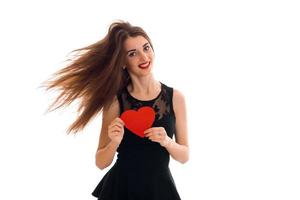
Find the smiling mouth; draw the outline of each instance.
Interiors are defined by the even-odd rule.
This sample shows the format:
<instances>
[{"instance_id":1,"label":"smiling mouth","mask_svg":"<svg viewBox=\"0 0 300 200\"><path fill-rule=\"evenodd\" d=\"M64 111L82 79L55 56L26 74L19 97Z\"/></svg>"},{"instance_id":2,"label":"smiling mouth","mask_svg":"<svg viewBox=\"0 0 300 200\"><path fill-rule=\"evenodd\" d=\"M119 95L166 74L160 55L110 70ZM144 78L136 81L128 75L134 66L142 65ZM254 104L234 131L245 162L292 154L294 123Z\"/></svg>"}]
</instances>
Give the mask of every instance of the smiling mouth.
<instances>
[{"instance_id":1,"label":"smiling mouth","mask_svg":"<svg viewBox=\"0 0 300 200\"><path fill-rule=\"evenodd\" d=\"M149 67L150 65L150 61L139 65L137 66L140 68L145 69Z\"/></svg>"}]
</instances>

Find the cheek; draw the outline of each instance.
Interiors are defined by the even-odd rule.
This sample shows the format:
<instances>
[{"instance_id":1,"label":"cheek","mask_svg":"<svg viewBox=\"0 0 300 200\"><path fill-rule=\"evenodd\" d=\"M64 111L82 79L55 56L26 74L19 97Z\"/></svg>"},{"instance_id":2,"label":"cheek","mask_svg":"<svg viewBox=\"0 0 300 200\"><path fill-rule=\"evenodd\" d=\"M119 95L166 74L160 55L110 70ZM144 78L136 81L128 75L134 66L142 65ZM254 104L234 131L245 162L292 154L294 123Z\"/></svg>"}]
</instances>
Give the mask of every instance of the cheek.
<instances>
[{"instance_id":1,"label":"cheek","mask_svg":"<svg viewBox=\"0 0 300 200\"><path fill-rule=\"evenodd\" d=\"M127 64L132 67L136 67L138 64L138 59L134 58L130 58L132 59L128 59Z\"/></svg>"},{"instance_id":2,"label":"cheek","mask_svg":"<svg viewBox=\"0 0 300 200\"><path fill-rule=\"evenodd\" d=\"M126 59L126 65L128 66L132 66L134 63L134 59Z\"/></svg>"},{"instance_id":3,"label":"cheek","mask_svg":"<svg viewBox=\"0 0 300 200\"><path fill-rule=\"evenodd\" d=\"M155 54L153 52L149 54L149 56L153 61L155 57Z\"/></svg>"}]
</instances>

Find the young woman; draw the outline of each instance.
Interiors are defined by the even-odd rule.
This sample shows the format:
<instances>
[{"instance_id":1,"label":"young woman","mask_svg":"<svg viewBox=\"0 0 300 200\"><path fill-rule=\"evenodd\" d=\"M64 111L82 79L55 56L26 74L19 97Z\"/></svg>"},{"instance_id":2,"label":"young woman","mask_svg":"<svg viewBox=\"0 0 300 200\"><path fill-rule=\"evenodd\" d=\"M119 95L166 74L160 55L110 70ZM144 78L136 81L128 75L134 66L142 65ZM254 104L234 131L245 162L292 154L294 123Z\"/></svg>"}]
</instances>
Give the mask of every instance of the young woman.
<instances>
[{"instance_id":1,"label":"young woman","mask_svg":"<svg viewBox=\"0 0 300 200\"><path fill-rule=\"evenodd\" d=\"M46 82L47 90L53 88L59 88L63 91L49 108L60 103L55 109L69 103L78 98L81 100L78 111L82 111L77 119L68 129L67 133L73 132L75 133L82 129L94 116L102 111L102 127L100 132L99 143L95 156L96 166L102 170L111 165L116 152L118 152L116 162L105 175L91 194L101 200L181 200L169 168L170 155L181 164L187 162L189 158L186 109L184 95L179 91L155 79L152 73L155 56L153 46L150 39L143 29L120 20L113 22L110 26L107 34L102 40L83 48L75 50L81 52L71 64L53 75L56 79ZM149 117L141 112L146 109L153 114L151 126L138 133L131 126L140 126L142 116ZM126 111L131 111L131 121L125 121L123 117ZM172 140L174 135L176 140Z\"/></svg>"}]
</instances>

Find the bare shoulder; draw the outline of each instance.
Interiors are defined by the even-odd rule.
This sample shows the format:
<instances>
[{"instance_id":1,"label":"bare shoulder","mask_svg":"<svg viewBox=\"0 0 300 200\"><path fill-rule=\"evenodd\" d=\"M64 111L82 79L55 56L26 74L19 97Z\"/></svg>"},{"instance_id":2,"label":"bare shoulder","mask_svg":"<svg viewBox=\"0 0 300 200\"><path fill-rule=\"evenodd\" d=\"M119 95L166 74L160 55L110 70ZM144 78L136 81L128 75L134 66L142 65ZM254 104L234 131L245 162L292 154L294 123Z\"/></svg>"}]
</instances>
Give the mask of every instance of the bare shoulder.
<instances>
[{"instance_id":1,"label":"bare shoulder","mask_svg":"<svg viewBox=\"0 0 300 200\"><path fill-rule=\"evenodd\" d=\"M177 88L173 88L173 107L176 114L176 111L179 111L184 108L181 107L185 107L185 97L183 93L179 90Z\"/></svg>"},{"instance_id":2,"label":"bare shoulder","mask_svg":"<svg viewBox=\"0 0 300 200\"><path fill-rule=\"evenodd\" d=\"M103 114L104 114L108 115L106 114L118 115L119 111L119 102L117 96L115 95L110 104L111 105L104 105L103 110Z\"/></svg>"}]
</instances>

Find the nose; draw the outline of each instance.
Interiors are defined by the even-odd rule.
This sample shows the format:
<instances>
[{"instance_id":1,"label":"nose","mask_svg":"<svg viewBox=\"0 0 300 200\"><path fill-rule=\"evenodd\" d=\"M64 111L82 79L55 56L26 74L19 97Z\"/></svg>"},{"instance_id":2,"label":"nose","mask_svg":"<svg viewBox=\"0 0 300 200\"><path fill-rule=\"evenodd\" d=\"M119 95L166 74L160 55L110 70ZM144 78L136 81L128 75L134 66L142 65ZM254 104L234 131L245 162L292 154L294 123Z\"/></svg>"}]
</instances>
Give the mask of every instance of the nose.
<instances>
[{"instance_id":1,"label":"nose","mask_svg":"<svg viewBox=\"0 0 300 200\"><path fill-rule=\"evenodd\" d=\"M141 52L140 54L140 58L141 62L144 62L148 60L148 58L146 54L147 53Z\"/></svg>"}]
</instances>

